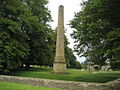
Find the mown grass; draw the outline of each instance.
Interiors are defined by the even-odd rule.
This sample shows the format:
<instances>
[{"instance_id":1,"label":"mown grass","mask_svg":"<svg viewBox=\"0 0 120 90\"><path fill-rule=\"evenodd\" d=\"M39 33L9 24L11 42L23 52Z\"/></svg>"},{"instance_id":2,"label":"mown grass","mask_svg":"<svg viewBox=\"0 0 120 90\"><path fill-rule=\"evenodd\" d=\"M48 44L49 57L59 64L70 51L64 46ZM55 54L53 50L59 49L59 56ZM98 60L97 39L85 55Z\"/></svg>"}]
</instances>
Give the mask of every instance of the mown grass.
<instances>
[{"instance_id":1,"label":"mown grass","mask_svg":"<svg viewBox=\"0 0 120 90\"><path fill-rule=\"evenodd\" d=\"M62 89L57 89L53 88L39 87L35 87L27 85L21 84L12 83L8 82L4 82L0 81L0 90L64 90Z\"/></svg>"},{"instance_id":2,"label":"mown grass","mask_svg":"<svg viewBox=\"0 0 120 90\"><path fill-rule=\"evenodd\" d=\"M99 83L103 83L114 80L115 79L120 78L120 71L116 71L100 72L94 72L90 73L86 71L82 71L78 69L79 70L75 69L68 69L69 74L56 74L52 73L52 69L46 68L33 68L28 71L20 71L11 73L10 75L15 76L29 77L38 78L50 79L59 80L71 81L84 82L88 82Z\"/></svg>"}]
</instances>

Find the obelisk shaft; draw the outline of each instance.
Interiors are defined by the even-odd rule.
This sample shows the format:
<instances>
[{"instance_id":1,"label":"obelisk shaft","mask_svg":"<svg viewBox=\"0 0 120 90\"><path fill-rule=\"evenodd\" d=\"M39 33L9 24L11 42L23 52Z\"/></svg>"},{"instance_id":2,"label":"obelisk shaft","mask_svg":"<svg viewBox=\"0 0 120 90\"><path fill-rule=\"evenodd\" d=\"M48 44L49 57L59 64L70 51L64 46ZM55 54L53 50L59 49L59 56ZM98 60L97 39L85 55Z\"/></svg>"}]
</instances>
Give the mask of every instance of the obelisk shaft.
<instances>
[{"instance_id":1,"label":"obelisk shaft","mask_svg":"<svg viewBox=\"0 0 120 90\"><path fill-rule=\"evenodd\" d=\"M56 56L63 56L64 58L64 7L62 6L59 7L59 11L58 14L59 12L58 17L58 24L57 33L57 37L56 50Z\"/></svg>"},{"instance_id":2,"label":"obelisk shaft","mask_svg":"<svg viewBox=\"0 0 120 90\"><path fill-rule=\"evenodd\" d=\"M57 34L56 49L55 62L54 60L53 68L55 73L66 73L66 65L64 55L64 8L61 4L59 7L58 18L58 23Z\"/></svg>"}]
</instances>

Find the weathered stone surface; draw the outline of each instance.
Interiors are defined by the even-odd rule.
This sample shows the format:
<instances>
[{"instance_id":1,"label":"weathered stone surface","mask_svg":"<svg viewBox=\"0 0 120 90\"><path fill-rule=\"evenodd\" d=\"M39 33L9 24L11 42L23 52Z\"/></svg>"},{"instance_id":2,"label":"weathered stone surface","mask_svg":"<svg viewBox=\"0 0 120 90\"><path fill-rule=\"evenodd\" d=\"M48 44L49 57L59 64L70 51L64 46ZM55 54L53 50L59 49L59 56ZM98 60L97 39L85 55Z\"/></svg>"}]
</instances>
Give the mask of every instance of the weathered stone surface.
<instances>
[{"instance_id":1,"label":"weathered stone surface","mask_svg":"<svg viewBox=\"0 0 120 90\"><path fill-rule=\"evenodd\" d=\"M66 63L62 62L64 63L60 62L54 62L54 73L58 73L59 74L68 72L66 70Z\"/></svg>"},{"instance_id":2,"label":"weathered stone surface","mask_svg":"<svg viewBox=\"0 0 120 90\"><path fill-rule=\"evenodd\" d=\"M64 55L64 8L61 4L59 7L58 16L58 23L57 34L56 49L56 53L54 62L53 67L53 72L56 73L66 73L66 65Z\"/></svg>"},{"instance_id":3,"label":"weathered stone surface","mask_svg":"<svg viewBox=\"0 0 120 90\"><path fill-rule=\"evenodd\" d=\"M69 90L120 90L120 79L119 79L112 81L111 81L107 83L88 83L80 82L68 81L64 81L52 80L46 79L30 78L24 77L8 76L0 75L0 81L5 81L19 83L30 85L35 86L46 87L55 88L59 88Z\"/></svg>"}]
</instances>

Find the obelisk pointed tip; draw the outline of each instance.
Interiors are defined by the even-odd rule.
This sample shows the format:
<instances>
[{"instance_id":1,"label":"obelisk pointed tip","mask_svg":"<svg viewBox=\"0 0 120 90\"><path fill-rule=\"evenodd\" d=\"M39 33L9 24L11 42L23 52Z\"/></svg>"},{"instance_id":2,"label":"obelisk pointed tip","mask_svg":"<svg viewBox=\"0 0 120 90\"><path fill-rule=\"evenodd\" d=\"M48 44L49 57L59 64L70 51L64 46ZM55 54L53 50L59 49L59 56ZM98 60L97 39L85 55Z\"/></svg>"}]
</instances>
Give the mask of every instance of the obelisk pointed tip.
<instances>
[{"instance_id":1,"label":"obelisk pointed tip","mask_svg":"<svg viewBox=\"0 0 120 90\"><path fill-rule=\"evenodd\" d=\"M62 5L58 6L61 7L65 7Z\"/></svg>"}]
</instances>

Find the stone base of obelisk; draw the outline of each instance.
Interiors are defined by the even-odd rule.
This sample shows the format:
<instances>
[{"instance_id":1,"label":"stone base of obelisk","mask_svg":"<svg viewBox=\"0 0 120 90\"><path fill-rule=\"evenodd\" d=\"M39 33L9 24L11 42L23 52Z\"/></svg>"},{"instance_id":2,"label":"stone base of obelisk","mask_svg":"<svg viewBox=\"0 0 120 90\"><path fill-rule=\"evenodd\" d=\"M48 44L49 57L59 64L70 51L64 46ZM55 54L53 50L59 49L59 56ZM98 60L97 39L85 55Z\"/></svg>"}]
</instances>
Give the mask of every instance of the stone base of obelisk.
<instances>
[{"instance_id":1,"label":"stone base of obelisk","mask_svg":"<svg viewBox=\"0 0 120 90\"><path fill-rule=\"evenodd\" d=\"M53 72L57 74L66 74L67 73L67 70L66 70L66 63L64 62L64 60L62 60L62 59L65 59L63 57L60 58L60 57L59 58L57 57L55 58L55 61L53 65ZM58 61L57 59L59 59ZM61 60L60 60L61 59ZM61 62L60 62L61 61Z\"/></svg>"}]
</instances>

